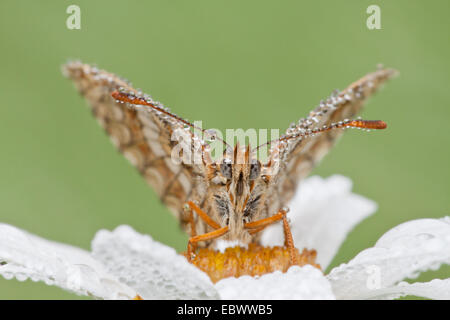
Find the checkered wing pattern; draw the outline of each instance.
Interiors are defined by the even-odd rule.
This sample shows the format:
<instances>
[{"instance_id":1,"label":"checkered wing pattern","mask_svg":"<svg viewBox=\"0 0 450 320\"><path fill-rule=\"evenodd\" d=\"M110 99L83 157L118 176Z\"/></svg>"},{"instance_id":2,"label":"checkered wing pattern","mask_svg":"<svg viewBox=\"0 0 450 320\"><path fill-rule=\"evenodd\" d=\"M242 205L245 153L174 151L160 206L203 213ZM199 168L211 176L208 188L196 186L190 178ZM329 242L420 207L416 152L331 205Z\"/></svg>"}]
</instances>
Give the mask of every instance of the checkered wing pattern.
<instances>
[{"instance_id":1,"label":"checkered wing pattern","mask_svg":"<svg viewBox=\"0 0 450 320\"><path fill-rule=\"evenodd\" d=\"M272 147L272 158L278 157L280 165L273 187L272 205L279 208L287 205L294 193L299 182L308 175L315 166L332 147L344 131L339 129L326 132L311 137L301 138L301 134L306 134L312 130L353 118L360 110L368 98L389 78L396 74L396 70L380 68L376 71L368 74L350 85L343 92L335 91L328 99L324 100L305 118L300 119L297 123L293 123L286 131L285 136L298 135L298 138L290 139Z\"/></svg>"},{"instance_id":2,"label":"checkered wing pattern","mask_svg":"<svg viewBox=\"0 0 450 320\"><path fill-rule=\"evenodd\" d=\"M72 79L79 91L86 99L95 117L107 133L116 147L137 169L158 194L161 199L181 222L186 228L186 218L184 214L183 206L188 198L196 198L201 201L204 186L200 177L204 175L204 167L201 163L197 165L186 161L173 161L171 156L175 146L180 142L179 138L186 139L192 143L203 143L180 118L173 114L166 108L146 95L133 88L131 84L115 75L80 62L72 62L63 66L63 71L66 76ZM162 111L144 106L139 106L117 101L110 95L116 90L144 98Z\"/></svg>"}]
</instances>

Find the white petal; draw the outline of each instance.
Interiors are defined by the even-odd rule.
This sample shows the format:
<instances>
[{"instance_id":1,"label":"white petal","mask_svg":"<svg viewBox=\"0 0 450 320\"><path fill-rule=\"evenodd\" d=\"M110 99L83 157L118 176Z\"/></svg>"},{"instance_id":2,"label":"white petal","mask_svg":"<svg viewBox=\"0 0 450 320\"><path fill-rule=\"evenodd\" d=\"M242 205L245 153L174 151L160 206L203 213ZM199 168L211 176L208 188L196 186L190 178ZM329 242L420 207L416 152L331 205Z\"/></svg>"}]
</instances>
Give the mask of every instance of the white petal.
<instances>
[{"instance_id":1,"label":"white petal","mask_svg":"<svg viewBox=\"0 0 450 320\"><path fill-rule=\"evenodd\" d=\"M226 278L216 283L216 287L219 292L222 299L268 300L266 299L277 300L292 300L335 299L330 284L321 271L309 265L301 267L293 266L284 274L279 271L261 276L258 278L247 276L243 276L239 278Z\"/></svg>"},{"instance_id":2,"label":"white petal","mask_svg":"<svg viewBox=\"0 0 450 320\"><path fill-rule=\"evenodd\" d=\"M300 249L305 248L317 250L317 261L325 271L349 232L360 222L375 212L378 207L375 202L351 192L352 186L351 180L343 176L334 175L326 179L316 176L311 177L302 182L289 206L290 210L288 216L291 220L291 225L295 246ZM262 245L282 245L284 240L282 228L279 224L267 228L262 235Z\"/></svg>"},{"instance_id":3,"label":"white petal","mask_svg":"<svg viewBox=\"0 0 450 320\"><path fill-rule=\"evenodd\" d=\"M377 290L392 287L405 278L415 278L419 273L430 269L436 270L443 264L450 264L450 219L447 217L442 219L421 219L404 223L392 229L383 235L377 242L374 247L364 250L348 263L335 268L330 273L328 277L332 283L334 292L338 298L350 299L361 298L371 298L377 295Z\"/></svg>"},{"instance_id":4,"label":"white petal","mask_svg":"<svg viewBox=\"0 0 450 320\"><path fill-rule=\"evenodd\" d=\"M35 281L43 281L49 285L54 285L78 294L91 296L104 299L132 299L137 293L127 286L118 282L116 278L106 272L103 266L92 258L88 252L78 248L46 240L9 225L0 223L0 274L7 279L15 278L21 281L28 279Z\"/></svg>"},{"instance_id":5,"label":"white petal","mask_svg":"<svg viewBox=\"0 0 450 320\"><path fill-rule=\"evenodd\" d=\"M133 288L145 299L210 299L218 298L218 294L208 276L187 261L184 257L180 255L172 248L157 242L147 235L141 235L128 226L121 226L112 231L102 230L98 232L92 243L93 255L107 267L108 271L116 276L123 282Z\"/></svg>"},{"instance_id":6,"label":"white petal","mask_svg":"<svg viewBox=\"0 0 450 320\"><path fill-rule=\"evenodd\" d=\"M372 294L371 298L376 299L393 299L398 298L404 296L410 295L433 299L440 300L450 300L450 278L446 279L435 279L429 282L418 282L410 284L411 283L402 282L395 286L387 288L375 290Z\"/></svg>"}]
</instances>

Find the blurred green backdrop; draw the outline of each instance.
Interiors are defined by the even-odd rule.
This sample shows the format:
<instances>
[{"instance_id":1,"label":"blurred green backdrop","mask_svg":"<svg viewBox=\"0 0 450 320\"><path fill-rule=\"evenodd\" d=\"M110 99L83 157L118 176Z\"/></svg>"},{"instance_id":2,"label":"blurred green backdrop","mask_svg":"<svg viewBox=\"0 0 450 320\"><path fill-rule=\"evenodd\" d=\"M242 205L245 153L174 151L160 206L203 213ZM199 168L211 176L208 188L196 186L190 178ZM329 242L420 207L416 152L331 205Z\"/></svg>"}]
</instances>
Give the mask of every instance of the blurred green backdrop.
<instances>
[{"instance_id":1,"label":"blurred green backdrop","mask_svg":"<svg viewBox=\"0 0 450 320\"><path fill-rule=\"evenodd\" d=\"M133 168L112 146L69 81L61 75L60 66L70 58L78 58L123 76L179 114L192 120L202 119L205 127L226 128L286 128L289 123L302 117L335 88L343 88L381 63L399 70L401 75L387 84L369 103L363 114L365 118L386 120L389 130L368 134L350 130L314 173L324 176L339 173L353 178L355 191L378 202L380 211L353 230L331 266L345 262L363 249L372 245L388 229L407 220L425 217L440 217L449 214L450 168L449 143L450 89L449 1L384 1L380 0L326 1L163 1L22 1L2 0L0 4L0 141L2 149L0 160L0 222L9 223L44 237L88 249L96 230L127 224L178 250L184 250L188 236L180 232L176 222ZM23 283L0 279L0 299L25 298L79 298L59 289L28 281ZM366 9L371 3L381 6L382 30L368 30ZM72 3L81 7L81 30L68 30L66 9ZM423 281L436 277L449 277L449 267L418 278Z\"/></svg>"}]
</instances>

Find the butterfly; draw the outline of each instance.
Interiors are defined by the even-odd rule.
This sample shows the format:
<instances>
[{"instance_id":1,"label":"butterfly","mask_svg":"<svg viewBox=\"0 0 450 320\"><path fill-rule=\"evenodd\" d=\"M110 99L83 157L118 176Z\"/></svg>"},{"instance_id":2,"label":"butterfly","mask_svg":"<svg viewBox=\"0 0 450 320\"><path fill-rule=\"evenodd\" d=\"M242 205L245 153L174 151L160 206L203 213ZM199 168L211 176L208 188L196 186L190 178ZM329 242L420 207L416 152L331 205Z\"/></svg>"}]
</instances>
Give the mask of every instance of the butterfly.
<instances>
[{"instance_id":1,"label":"butterfly","mask_svg":"<svg viewBox=\"0 0 450 320\"><path fill-rule=\"evenodd\" d=\"M258 243L262 229L277 221L283 220L286 246L292 250L294 246L286 216L288 204L300 183L331 148L342 134L344 128L383 129L387 127L384 121L352 119L362 107L364 103L384 82L395 74L395 70L381 67L348 86L345 90L333 92L330 97L322 101L308 116L293 123L280 138L254 148L250 146L231 146L222 140L225 147L223 155L217 160L212 159L210 148L203 136L211 133L200 128L173 113L167 108L139 90L133 88L129 82L111 73L80 62L71 62L62 67L64 74L72 80L80 92L86 99L95 117L119 150L137 169L179 221L183 229L191 235L188 245L188 257L196 250L197 246L212 247L218 239L234 241L240 244ZM270 146L268 158L263 163L254 155L263 146ZM195 153L197 161L180 161L188 156ZM180 140L184 143L181 152L174 152L180 145Z\"/></svg>"}]
</instances>

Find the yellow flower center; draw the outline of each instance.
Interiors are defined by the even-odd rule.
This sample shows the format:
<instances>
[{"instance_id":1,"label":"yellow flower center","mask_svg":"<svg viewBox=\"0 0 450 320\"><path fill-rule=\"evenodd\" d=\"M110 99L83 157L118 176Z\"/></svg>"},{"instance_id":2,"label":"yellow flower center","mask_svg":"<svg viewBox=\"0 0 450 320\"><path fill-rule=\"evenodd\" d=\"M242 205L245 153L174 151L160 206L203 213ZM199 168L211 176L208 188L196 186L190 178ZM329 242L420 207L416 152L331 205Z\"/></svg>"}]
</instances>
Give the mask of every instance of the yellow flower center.
<instances>
[{"instance_id":1,"label":"yellow flower center","mask_svg":"<svg viewBox=\"0 0 450 320\"><path fill-rule=\"evenodd\" d=\"M190 262L209 275L213 283L228 277L239 277L244 275L257 276L273 272L278 270L284 272L292 265L288 249L284 247L277 246L273 247L266 247L256 244L249 244L248 248L237 247L229 248L222 252L205 248L198 249L195 255ZM314 250L303 249L301 253L295 248L296 261L295 265L302 266L309 264L319 269L321 266L315 263L317 252Z\"/></svg>"}]
</instances>

